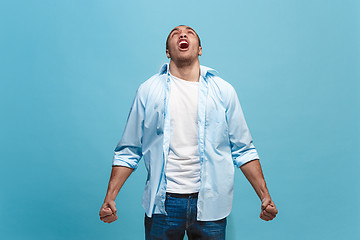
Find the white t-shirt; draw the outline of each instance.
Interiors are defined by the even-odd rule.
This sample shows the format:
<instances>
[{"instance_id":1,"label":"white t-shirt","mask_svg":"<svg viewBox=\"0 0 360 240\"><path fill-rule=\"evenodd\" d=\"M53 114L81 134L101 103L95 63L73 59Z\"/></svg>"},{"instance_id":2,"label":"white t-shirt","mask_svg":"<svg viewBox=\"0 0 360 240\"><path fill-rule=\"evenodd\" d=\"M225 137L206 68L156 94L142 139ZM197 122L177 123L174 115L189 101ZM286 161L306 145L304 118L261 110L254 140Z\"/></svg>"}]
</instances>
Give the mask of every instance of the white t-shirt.
<instances>
[{"instance_id":1,"label":"white t-shirt","mask_svg":"<svg viewBox=\"0 0 360 240\"><path fill-rule=\"evenodd\" d=\"M192 82L178 78L170 74L170 81L171 79L170 90L169 105L171 132L169 153L166 165L167 192L178 193L191 193L198 192L200 188L200 163L198 145L198 127L197 123L198 105L198 94L199 82Z\"/></svg>"}]
</instances>

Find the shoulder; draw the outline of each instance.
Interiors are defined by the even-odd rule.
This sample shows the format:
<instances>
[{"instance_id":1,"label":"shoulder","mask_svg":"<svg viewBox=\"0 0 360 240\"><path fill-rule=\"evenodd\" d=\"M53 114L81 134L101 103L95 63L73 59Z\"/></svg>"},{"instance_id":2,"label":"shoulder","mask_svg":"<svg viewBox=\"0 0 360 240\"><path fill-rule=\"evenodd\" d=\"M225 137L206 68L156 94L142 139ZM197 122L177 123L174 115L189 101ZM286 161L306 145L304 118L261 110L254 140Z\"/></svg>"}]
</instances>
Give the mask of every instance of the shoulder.
<instances>
[{"instance_id":1,"label":"shoulder","mask_svg":"<svg viewBox=\"0 0 360 240\"><path fill-rule=\"evenodd\" d=\"M221 77L220 77L218 73L215 69L205 66L201 65L200 68L201 73L208 81L210 85L211 86L217 88L222 92L226 92L231 91L234 89L232 85Z\"/></svg>"},{"instance_id":2,"label":"shoulder","mask_svg":"<svg viewBox=\"0 0 360 240\"><path fill-rule=\"evenodd\" d=\"M228 82L216 74L210 73L208 73L207 80L208 78L209 86L212 88L219 94L221 95L221 97L225 103L229 103L227 102L230 101L235 97L237 97L236 91L232 84Z\"/></svg>"},{"instance_id":3,"label":"shoulder","mask_svg":"<svg viewBox=\"0 0 360 240\"><path fill-rule=\"evenodd\" d=\"M142 83L140 85L137 90L138 94L143 95L147 95L147 94L155 89L157 89L159 90L161 86L163 86L166 79L166 75L157 73L158 74L155 74Z\"/></svg>"},{"instance_id":4,"label":"shoulder","mask_svg":"<svg viewBox=\"0 0 360 240\"><path fill-rule=\"evenodd\" d=\"M161 74L157 73L152 76L142 83L141 83L136 92L136 98L145 106L147 105L148 100L153 100L160 96L162 92L164 92L167 75L165 74Z\"/></svg>"},{"instance_id":5,"label":"shoulder","mask_svg":"<svg viewBox=\"0 0 360 240\"><path fill-rule=\"evenodd\" d=\"M234 90L234 87L228 82L219 76L211 73L209 75L209 79L211 79L211 81L224 91Z\"/></svg>"}]
</instances>

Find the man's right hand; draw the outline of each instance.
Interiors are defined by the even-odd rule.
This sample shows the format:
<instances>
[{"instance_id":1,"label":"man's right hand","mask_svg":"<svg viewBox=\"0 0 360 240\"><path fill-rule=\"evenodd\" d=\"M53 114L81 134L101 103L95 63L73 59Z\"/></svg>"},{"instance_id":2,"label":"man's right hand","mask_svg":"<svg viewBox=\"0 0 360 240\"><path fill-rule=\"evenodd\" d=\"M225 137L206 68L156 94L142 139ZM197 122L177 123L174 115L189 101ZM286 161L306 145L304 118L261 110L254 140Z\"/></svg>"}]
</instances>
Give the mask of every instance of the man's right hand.
<instances>
[{"instance_id":1,"label":"man's right hand","mask_svg":"<svg viewBox=\"0 0 360 240\"><path fill-rule=\"evenodd\" d=\"M107 201L109 202L104 202L104 203L101 208L99 213L100 219L101 220L106 223L110 223L117 220L118 219L117 214L116 204L115 201Z\"/></svg>"}]
</instances>

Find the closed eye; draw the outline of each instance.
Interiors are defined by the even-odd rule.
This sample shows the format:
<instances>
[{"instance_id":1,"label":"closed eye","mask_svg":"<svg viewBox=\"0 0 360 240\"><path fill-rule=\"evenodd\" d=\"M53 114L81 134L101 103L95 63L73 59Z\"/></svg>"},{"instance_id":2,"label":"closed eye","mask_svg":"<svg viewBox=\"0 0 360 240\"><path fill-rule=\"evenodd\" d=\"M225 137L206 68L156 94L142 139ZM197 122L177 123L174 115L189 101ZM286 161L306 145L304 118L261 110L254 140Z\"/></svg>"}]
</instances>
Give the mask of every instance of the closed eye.
<instances>
[{"instance_id":1,"label":"closed eye","mask_svg":"<svg viewBox=\"0 0 360 240\"><path fill-rule=\"evenodd\" d=\"M180 32L177 31L174 31L171 36L172 38L175 34L176 35Z\"/></svg>"}]
</instances>

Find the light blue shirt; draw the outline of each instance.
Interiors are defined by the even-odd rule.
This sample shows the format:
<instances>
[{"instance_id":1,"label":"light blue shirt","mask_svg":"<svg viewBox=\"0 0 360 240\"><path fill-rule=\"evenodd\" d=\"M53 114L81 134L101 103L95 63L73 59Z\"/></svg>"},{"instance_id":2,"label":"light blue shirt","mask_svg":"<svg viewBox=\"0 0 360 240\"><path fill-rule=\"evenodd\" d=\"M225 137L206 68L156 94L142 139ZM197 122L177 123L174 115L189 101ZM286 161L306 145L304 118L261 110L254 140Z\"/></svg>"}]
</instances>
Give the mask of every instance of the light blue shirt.
<instances>
[{"instance_id":1,"label":"light blue shirt","mask_svg":"<svg viewBox=\"0 0 360 240\"><path fill-rule=\"evenodd\" d=\"M259 158L246 123L235 89L228 83L213 73L213 69L200 65L200 71L198 109L198 139L199 155L201 164L200 177L201 184L198 197L197 210L197 221L212 221L221 219L229 215L231 211L233 198L234 166L239 167L249 161ZM168 108L170 84L169 64L164 64L159 72L140 85L133 102L122 137L115 149L112 165L129 167L136 169L141 158L143 158L148 173L144 191L142 204L148 217L158 213L165 214L166 180L165 165L169 150L171 126Z\"/></svg>"}]
</instances>

